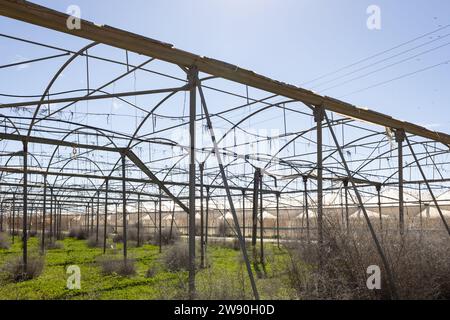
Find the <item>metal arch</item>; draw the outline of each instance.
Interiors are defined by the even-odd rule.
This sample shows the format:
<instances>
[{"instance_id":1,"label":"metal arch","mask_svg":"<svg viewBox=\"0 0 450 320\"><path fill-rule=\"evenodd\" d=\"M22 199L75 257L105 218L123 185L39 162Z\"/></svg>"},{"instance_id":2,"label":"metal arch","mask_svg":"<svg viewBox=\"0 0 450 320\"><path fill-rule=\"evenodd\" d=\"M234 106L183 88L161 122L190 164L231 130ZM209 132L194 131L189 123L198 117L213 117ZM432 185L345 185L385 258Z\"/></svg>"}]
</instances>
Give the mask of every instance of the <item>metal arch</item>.
<instances>
[{"instance_id":1,"label":"metal arch","mask_svg":"<svg viewBox=\"0 0 450 320\"><path fill-rule=\"evenodd\" d=\"M36 109L29 127L27 135L29 137L31 134L33 127L35 123L36 116L37 116L41 107L44 102L44 100L50 89L66 67L72 63L77 57L81 56L83 52L99 44L98 42L92 42L81 49L68 59L63 65L57 72L52 79L45 90L40 100L41 101L38 105Z\"/></svg>"},{"instance_id":2,"label":"metal arch","mask_svg":"<svg viewBox=\"0 0 450 320\"><path fill-rule=\"evenodd\" d=\"M4 117L5 121L7 120L12 125L16 132L16 133L20 135L20 132L13 121L10 118L10 117L3 114L0 114L0 116Z\"/></svg>"},{"instance_id":3,"label":"metal arch","mask_svg":"<svg viewBox=\"0 0 450 320\"><path fill-rule=\"evenodd\" d=\"M293 103L298 102L300 101L292 100L288 100L285 102L281 102L265 106L248 115L240 120L229 129L217 142L219 144L230 132L236 128L239 128L239 125L259 113L275 107L282 108L278 105L280 104L287 103ZM205 157L205 162L208 158L212 153L213 152L211 152Z\"/></svg>"},{"instance_id":4,"label":"metal arch","mask_svg":"<svg viewBox=\"0 0 450 320\"><path fill-rule=\"evenodd\" d=\"M115 148L117 148L117 146L113 140L109 137L100 129L92 127L93 128L86 126L79 126L78 128L74 129L66 134L62 139L62 141L64 141L71 135L82 129L86 129L93 130L101 134L101 136L102 136L108 139ZM54 157L57 151L61 146L59 145L57 145L54 150L50 158L46 171L46 173L48 173Z\"/></svg>"}]
</instances>

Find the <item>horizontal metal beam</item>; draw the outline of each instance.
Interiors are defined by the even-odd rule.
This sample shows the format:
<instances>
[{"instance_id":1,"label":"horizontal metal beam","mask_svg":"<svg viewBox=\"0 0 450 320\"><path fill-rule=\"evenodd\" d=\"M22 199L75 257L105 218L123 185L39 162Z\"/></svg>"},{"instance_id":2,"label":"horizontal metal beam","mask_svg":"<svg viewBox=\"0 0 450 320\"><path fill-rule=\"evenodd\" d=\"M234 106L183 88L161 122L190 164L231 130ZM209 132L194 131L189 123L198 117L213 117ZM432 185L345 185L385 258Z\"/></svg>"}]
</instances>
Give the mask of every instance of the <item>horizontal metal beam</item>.
<instances>
[{"instance_id":1,"label":"horizontal metal beam","mask_svg":"<svg viewBox=\"0 0 450 320\"><path fill-rule=\"evenodd\" d=\"M10 108L32 106L36 106L42 104L42 103L46 105L70 102L75 102L97 100L114 98L134 96L156 94L174 92L187 90L188 86L182 86L182 87L162 89L147 90L139 91L121 92L123 93L107 94L95 95L89 96L73 97L54 99L45 100L43 101L39 100L23 102L3 104L0 104L0 109L5 108Z\"/></svg>"},{"instance_id":2,"label":"horizontal metal beam","mask_svg":"<svg viewBox=\"0 0 450 320\"><path fill-rule=\"evenodd\" d=\"M66 172L60 172L40 170L30 168L26 171L31 175L42 175L55 176L66 177L83 178L95 180L104 180L121 181L123 178L116 176L110 176L89 174L85 174ZM0 172L23 174L23 168L19 167L10 167L0 166ZM126 178L127 182L138 183L157 184L150 179L134 178ZM167 186L177 186L184 187L188 186L188 183L181 182L167 181L162 181L163 184ZM230 186L229 189L242 192L243 191L251 193L252 189L242 187ZM212 189L224 189L224 186L220 185L205 185L203 186ZM263 194L275 194L279 191L269 190L263 190ZM196 187L200 187L200 183L196 183ZM104 191L102 188L100 191Z\"/></svg>"},{"instance_id":3,"label":"horizontal metal beam","mask_svg":"<svg viewBox=\"0 0 450 320\"><path fill-rule=\"evenodd\" d=\"M62 140L31 136L20 135L16 134L0 133L0 139L15 141L22 141L22 142L26 141L29 143L33 143L51 145L70 147L75 148L97 150L111 152L119 152L120 149L113 147L103 146L99 145L95 145L83 144L72 142Z\"/></svg>"},{"instance_id":4,"label":"horizontal metal beam","mask_svg":"<svg viewBox=\"0 0 450 320\"><path fill-rule=\"evenodd\" d=\"M148 56L164 61L186 67L196 66L199 71L286 97L316 106L322 106L326 109L348 117L391 128L400 129L412 134L450 145L450 134L432 131L415 124L395 119L387 115L363 108L358 107L330 97L319 95L311 91L271 79L253 72L225 62L201 56L177 49L172 45L105 25L101 26L85 20L81 20L81 29L68 29L66 23L69 15L22 0L0 0L0 11L1 15L76 36Z\"/></svg>"}]
</instances>

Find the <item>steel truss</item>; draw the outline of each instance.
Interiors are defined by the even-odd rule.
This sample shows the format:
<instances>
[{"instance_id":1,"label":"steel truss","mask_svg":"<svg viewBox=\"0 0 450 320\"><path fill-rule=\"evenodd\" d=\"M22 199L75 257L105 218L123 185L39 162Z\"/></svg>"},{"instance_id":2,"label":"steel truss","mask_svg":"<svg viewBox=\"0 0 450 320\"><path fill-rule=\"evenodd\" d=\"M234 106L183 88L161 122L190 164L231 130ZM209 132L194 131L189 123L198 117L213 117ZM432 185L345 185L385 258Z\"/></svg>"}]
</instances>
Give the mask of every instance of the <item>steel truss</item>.
<instances>
[{"instance_id":1,"label":"steel truss","mask_svg":"<svg viewBox=\"0 0 450 320\"><path fill-rule=\"evenodd\" d=\"M450 204L440 202L436 194L447 191L450 178L448 172L450 136L340 101L270 79L229 64L176 49L171 45L113 28L82 21L80 30L69 30L66 26L67 15L25 1L1 0L0 15L46 28L50 35L58 31L68 35L81 49L71 50L16 35L0 34L1 41L18 43L47 52L45 56L0 66L6 80L12 69L22 66L61 65L48 79L38 79L47 85L41 94L1 92L0 137L2 144L0 174L0 232L8 224L13 235L16 227L22 230L24 270L27 266L28 231L39 226L42 236L41 251L45 251L46 232L53 238L63 231L62 216L78 215L81 224L89 232L106 239L107 220L115 215L116 232L120 215L124 242L123 255L127 260L127 216L137 216L138 234L143 214L147 214L161 238L163 212L170 214L170 229L176 224L175 215L187 215L190 260L189 281L190 298L195 298L195 278L196 214L200 213L201 267L205 267L210 219L214 208L225 218L228 211L232 216L231 225L239 241L255 298L259 297L246 246L246 214L252 218L252 244L255 251L259 222L261 261L264 265L264 210L272 209L276 214L276 239L280 247L280 218L289 220L289 209L306 215L306 241L311 241L313 232L317 233L318 251L324 250L323 224L329 223L329 206L340 212L342 225L350 230L349 211L361 210L388 275L392 297L396 296L395 283L364 199L376 196L380 227L384 227L381 202L383 189L396 188L399 198L389 199L398 206L398 231L403 234L410 227L405 220L407 206L425 206L427 195L439 212L444 232L450 233L442 207ZM275 134L251 132L252 128L265 128L257 122L273 120L274 129L281 129ZM276 143L276 150L250 152L246 148ZM112 72L95 88L93 76L104 75L105 65ZM82 89L76 81L66 79L63 74L75 71L76 79L85 78ZM103 111L112 102L121 104L125 111ZM419 200L405 200L404 193L419 191ZM185 142L171 136L180 130L190 138ZM339 202L331 204L325 200L327 195L339 195ZM108 55L109 51L124 53L127 61ZM137 74L145 79L143 88L137 89ZM317 212L317 226L310 226L310 216ZM92 42L87 44L71 36L76 36ZM103 235L98 233L103 218ZM125 88L115 93L116 86ZM126 89L134 81L134 89Z\"/></svg>"}]
</instances>

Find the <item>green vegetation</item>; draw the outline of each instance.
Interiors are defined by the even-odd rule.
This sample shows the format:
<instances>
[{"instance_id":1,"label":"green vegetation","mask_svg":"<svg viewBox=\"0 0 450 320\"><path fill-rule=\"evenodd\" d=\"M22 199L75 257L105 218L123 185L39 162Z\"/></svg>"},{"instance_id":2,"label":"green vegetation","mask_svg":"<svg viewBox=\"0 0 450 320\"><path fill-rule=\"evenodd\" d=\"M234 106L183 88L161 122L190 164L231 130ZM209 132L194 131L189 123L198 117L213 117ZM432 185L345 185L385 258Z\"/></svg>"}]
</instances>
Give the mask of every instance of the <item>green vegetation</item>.
<instances>
[{"instance_id":1,"label":"green vegetation","mask_svg":"<svg viewBox=\"0 0 450 320\"><path fill-rule=\"evenodd\" d=\"M46 252L44 269L41 275L28 281L14 282L8 279L3 268L10 260L18 259L21 255L21 244L18 240L8 249L0 249L0 299L183 299L187 298L187 272L183 269L171 272L165 264L164 255L171 250L171 246L164 247L161 255L157 246L146 244L139 248L133 247L129 248L128 253L129 258L134 264L136 273L131 276L121 276L116 273L105 275L102 271L102 262L105 258L112 259L122 259L121 243L113 247L108 243L107 253L104 259L102 248L88 246L86 241L69 238L56 242L63 244ZM242 298L251 299L252 295L245 267L242 260L240 252L226 247L214 244L208 247L207 268L199 270L197 277L198 297L205 299ZM286 278L278 274L289 255L271 245L267 245L267 255L266 274L257 280L263 298L291 298L290 291L285 284L289 282ZM76 265L80 267L81 273L81 290L70 290L65 287L68 276L66 270L69 265ZM29 243L30 253L36 256L39 252L39 238L30 238Z\"/></svg>"}]
</instances>

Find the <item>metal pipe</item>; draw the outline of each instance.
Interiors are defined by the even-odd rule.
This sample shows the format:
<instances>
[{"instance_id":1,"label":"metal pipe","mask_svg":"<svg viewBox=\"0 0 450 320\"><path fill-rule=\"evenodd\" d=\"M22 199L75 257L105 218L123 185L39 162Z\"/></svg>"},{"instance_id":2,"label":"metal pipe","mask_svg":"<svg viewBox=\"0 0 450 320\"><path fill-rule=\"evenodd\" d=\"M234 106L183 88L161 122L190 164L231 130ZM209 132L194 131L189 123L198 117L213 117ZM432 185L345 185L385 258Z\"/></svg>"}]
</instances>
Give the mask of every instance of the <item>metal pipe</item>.
<instances>
[{"instance_id":1,"label":"metal pipe","mask_svg":"<svg viewBox=\"0 0 450 320\"><path fill-rule=\"evenodd\" d=\"M22 220L23 224L22 237L23 246L22 244L23 254L23 274L25 275L27 274L28 256L28 249L27 244L28 238L27 223L28 211L27 213L28 201L28 176L27 172L28 164L28 143L25 141L23 141L23 165L24 169L23 180L23 215Z\"/></svg>"},{"instance_id":2,"label":"metal pipe","mask_svg":"<svg viewBox=\"0 0 450 320\"><path fill-rule=\"evenodd\" d=\"M190 138L190 150L189 173L189 298L194 299L196 294L195 281L195 225L196 221L195 216L196 212L195 211L195 163L196 157L195 157L196 113L196 91L198 72L197 68L190 68L188 74L188 78L190 86L189 130Z\"/></svg>"},{"instance_id":3,"label":"metal pipe","mask_svg":"<svg viewBox=\"0 0 450 320\"><path fill-rule=\"evenodd\" d=\"M400 130L396 130L395 133L396 141L398 145L398 173L399 195L399 230L401 235L403 235L405 227L404 222L404 212L403 189L403 143L405 136L404 131Z\"/></svg>"},{"instance_id":4,"label":"metal pipe","mask_svg":"<svg viewBox=\"0 0 450 320\"><path fill-rule=\"evenodd\" d=\"M127 231L126 206L127 202L126 195L126 159L125 154L121 154L122 166L122 195L123 217L122 221L123 227L123 253L125 264L127 260Z\"/></svg>"},{"instance_id":5,"label":"metal pipe","mask_svg":"<svg viewBox=\"0 0 450 320\"><path fill-rule=\"evenodd\" d=\"M323 263L322 259L323 251L323 178L323 154L322 156L323 139L322 124L324 117L324 108L321 106L314 109L314 119L317 124L316 133L317 131L317 207L317 218L318 238L319 260L319 270L321 270Z\"/></svg>"},{"instance_id":6,"label":"metal pipe","mask_svg":"<svg viewBox=\"0 0 450 320\"><path fill-rule=\"evenodd\" d=\"M107 229L108 209L108 196L109 182L107 178L105 181L105 198L104 211L105 209L104 215L104 219L103 246L103 254L107 253L106 252L107 233Z\"/></svg>"}]
</instances>

